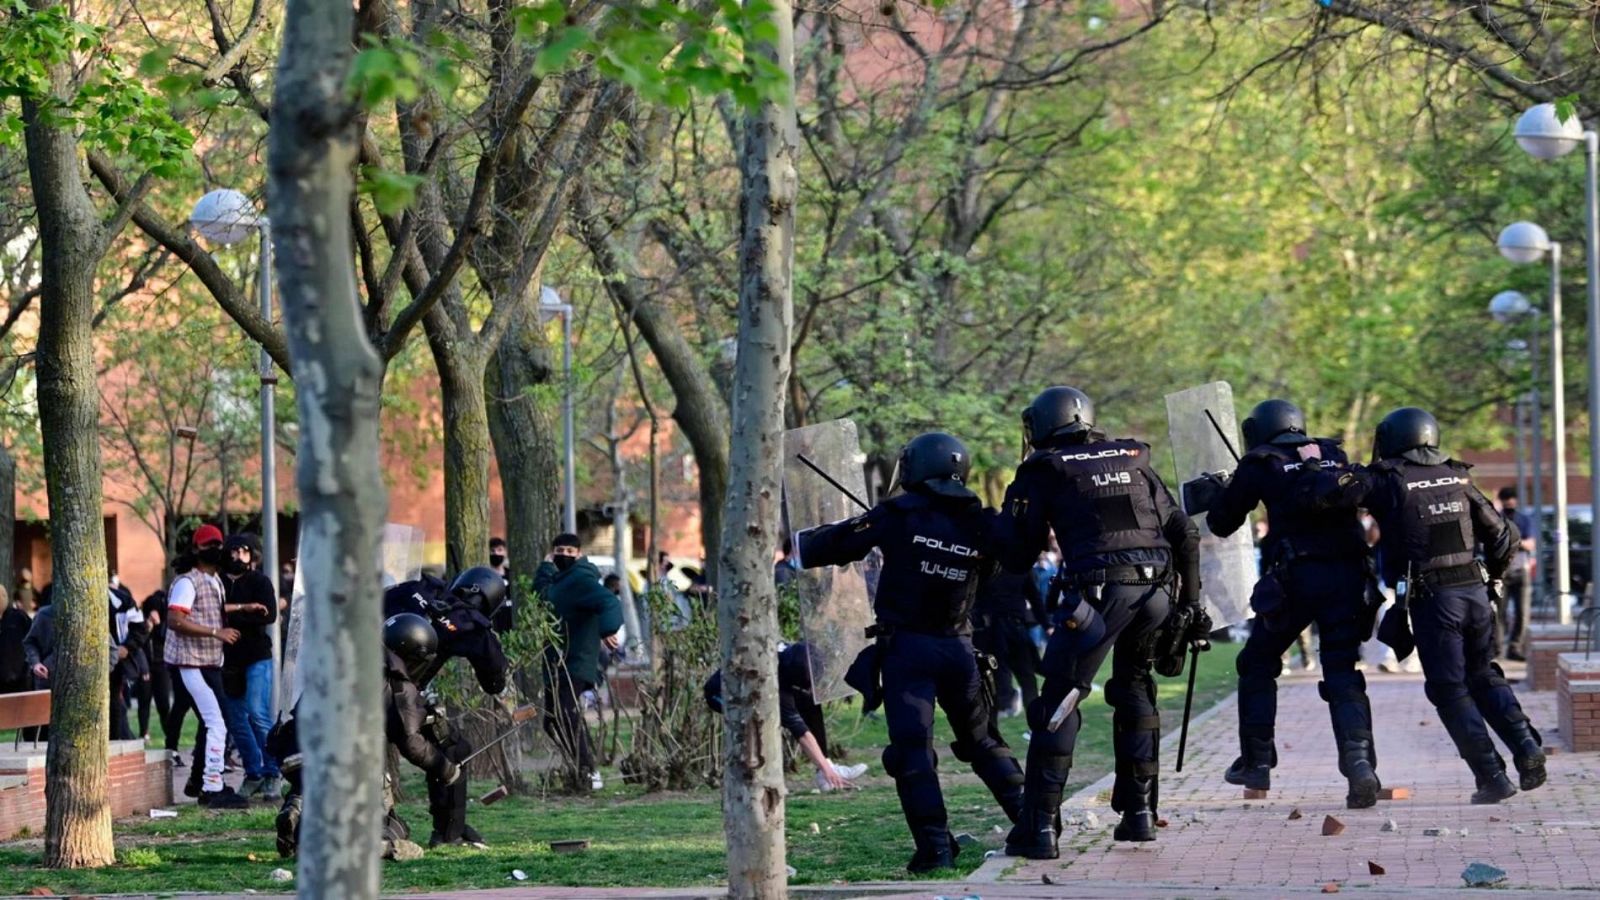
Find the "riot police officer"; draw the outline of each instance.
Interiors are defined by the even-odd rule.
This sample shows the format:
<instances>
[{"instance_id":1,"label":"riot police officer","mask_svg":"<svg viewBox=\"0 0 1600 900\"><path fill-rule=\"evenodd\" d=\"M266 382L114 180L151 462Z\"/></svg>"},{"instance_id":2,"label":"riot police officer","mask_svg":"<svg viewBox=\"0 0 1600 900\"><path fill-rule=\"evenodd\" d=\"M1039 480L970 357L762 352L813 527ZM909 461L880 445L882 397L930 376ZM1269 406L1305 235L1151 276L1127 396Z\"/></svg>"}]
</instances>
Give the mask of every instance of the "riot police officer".
<instances>
[{"instance_id":1,"label":"riot police officer","mask_svg":"<svg viewBox=\"0 0 1600 900\"><path fill-rule=\"evenodd\" d=\"M435 661L439 644L438 635L426 618L410 612L388 617L383 628L384 651L383 696L386 737L402 757L426 773L433 827L430 846L446 843L482 844L481 836L465 822L467 784L459 763L471 755L472 747L425 702L416 681ZM284 858L296 854L302 805L302 760L297 740L297 709L268 735L269 749L283 760L284 774L290 789L285 797L276 821L278 851ZM385 856L392 854L394 842L409 839L410 829L394 810L392 790L386 778L384 840Z\"/></svg>"},{"instance_id":2,"label":"riot police officer","mask_svg":"<svg viewBox=\"0 0 1600 900\"><path fill-rule=\"evenodd\" d=\"M1475 804L1493 804L1516 794L1488 731L1492 727L1511 751L1522 789L1532 790L1547 779L1541 741L1492 656L1493 612L1489 597L1518 548L1518 533L1471 483L1467 464L1451 459L1439 451L1439 425L1431 414L1413 406L1392 411L1377 427L1374 466L1349 472L1318 470L1300 476L1308 496L1327 506L1365 506L1378 521L1385 579L1393 585L1405 581L1415 643L1424 669L1426 694L1476 779ZM1483 560L1478 560L1474 546L1482 546Z\"/></svg>"},{"instance_id":3,"label":"riot police officer","mask_svg":"<svg viewBox=\"0 0 1600 900\"><path fill-rule=\"evenodd\" d=\"M1023 413L1025 435L1035 451L1023 462L1007 492L999 528L1001 559L1011 571L1027 571L1054 530L1064 559L1051 593L1060 592L1060 608L1041 668L1045 678L1040 697L1027 709L1031 730L1023 810L1005 843L1008 855L1042 859L1057 857L1058 813L1082 716L1077 707L1109 651L1116 649L1105 698L1112 707L1116 774L1111 806L1123 815L1114 835L1119 842L1155 840L1159 726L1150 659L1157 634L1173 611L1186 640L1209 634L1210 622L1199 606L1198 531L1152 468L1150 446L1134 440L1110 440L1093 426L1094 408L1090 398L1076 388L1057 386L1043 391Z\"/></svg>"},{"instance_id":4,"label":"riot police officer","mask_svg":"<svg viewBox=\"0 0 1600 900\"><path fill-rule=\"evenodd\" d=\"M874 547L882 551L883 565L874 601L877 643L862 656L877 663L890 742L883 754L884 770L893 777L916 848L907 870L921 872L950 867L958 850L947 827L947 814L938 779L932 732L935 702L945 711L956 737L951 752L972 767L1013 821L1021 801L1022 770L992 723L984 676L970 639L970 614L981 571L990 562L989 533L993 515L964 484L971 466L967 447L950 435L936 432L920 435L907 444L900 455L895 485L903 489L856 518L798 533L800 566L808 568L862 561Z\"/></svg>"},{"instance_id":5,"label":"riot police officer","mask_svg":"<svg viewBox=\"0 0 1600 900\"><path fill-rule=\"evenodd\" d=\"M493 695L503 693L507 683L508 663L491 618L505 603L507 588L505 580L491 568L480 566L467 569L449 583L429 575L388 588L384 594L383 612L386 619L405 612L420 615L429 621L438 636L438 651L424 669L418 672L418 688L425 688L449 659L465 658L471 666L484 692Z\"/></svg>"},{"instance_id":6,"label":"riot police officer","mask_svg":"<svg viewBox=\"0 0 1600 900\"><path fill-rule=\"evenodd\" d=\"M1348 780L1347 806L1353 809L1373 806L1379 791L1371 714L1364 677L1357 669L1362 641L1371 634L1375 594L1368 545L1354 508L1325 508L1305 502L1295 488L1302 467L1319 465L1333 473L1348 469L1348 458L1335 440L1308 437L1302 410L1285 400L1271 399L1258 404L1242 424L1248 450L1207 514L1210 531L1224 538L1240 528L1258 503L1267 506L1269 529L1262 550L1262 572L1251 600L1256 615L1249 639L1238 656L1240 756L1223 776L1230 783L1264 791L1270 787L1270 771L1275 762L1276 680L1282 669L1282 655L1313 621L1318 625L1323 676L1318 692L1328 705L1337 748L1339 770ZM1317 458L1307 463L1297 448L1315 446Z\"/></svg>"}]
</instances>

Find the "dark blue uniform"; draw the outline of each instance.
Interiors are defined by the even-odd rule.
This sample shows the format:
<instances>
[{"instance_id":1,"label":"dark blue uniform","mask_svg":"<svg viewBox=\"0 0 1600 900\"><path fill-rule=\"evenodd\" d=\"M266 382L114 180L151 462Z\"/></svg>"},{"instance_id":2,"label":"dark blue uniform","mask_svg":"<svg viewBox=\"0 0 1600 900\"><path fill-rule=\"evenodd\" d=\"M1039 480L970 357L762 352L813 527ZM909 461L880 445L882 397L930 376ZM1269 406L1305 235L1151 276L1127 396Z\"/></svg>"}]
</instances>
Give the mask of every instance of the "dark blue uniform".
<instances>
[{"instance_id":1,"label":"dark blue uniform","mask_svg":"<svg viewBox=\"0 0 1600 900\"><path fill-rule=\"evenodd\" d=\"M499 639L483 611L452 595L445 581L425 575L419 579L402 583L387 589L384 594L383 615L385 619L401 613L414 613L429 620L439 637L438 652L424 672L420 672L415 682L424 689L447 661L453 658L466 658L485 694L497 695L503 692L507 683L508 662Z\"/></svg>"},{"instance_id":2,"label":"dark blue uniform","mask_svg":"<svg viewBox=\"0 0 1600 900\"><path fill-rule=\"evenodd\" d=\"M1035 846L1022 855L1054 856L1054 835L1040 843L1038 835L1053 827L1081 721L1081 712L1075 709L1051 732L1049 721L1072 689L1086 695L1107 654L1115 647L1112 675L1105 687L1107 703L1112 706L1117 775L1111 805L1120 812L1154 811L1160 723L1151 668L1152 642L1174 603L1175 587L1182 581L1182 602L1198 604L1198 532L1152 467L1150 446L1133 440L1110 440L1088 431L1037 451L1022 464L1007 492L999 529L1001 560L1010 571L1028 571L1054 530L1064 558L1057 582L1062 592L1062 609L1043 658L1043 692L1027 711L1032 732L1027 761L1025 807L1007 850Z\"/></svg>"},{"instance_id":3,"label":"dark blue uniform","mask_svg":"<svg viewBox=\"0 0 1600 900\"><path fill-rule=\"evenodd\" d=\"M874 603L878 626L883 702L891 742L882 755L885 771L894 778L906 818L920 855L950 841L932 737L935 702L943 709L957 738L951 751L983 780L1009 817L1014 819L1021 800L1022 771L1007 745L993 728L971 639L970 615L981 570L991 562L990 533L994 517L975 496L952 497L912 487L905 493L883 502L862 516L798 534L800 564L806 568L860 561L877 547L884 558Z\"/></svg>"},{"instance_id":4,"label":"dark blue uniform","mask_svg":"<svg viewBox=\"0 0 1600 900\"><path fill-rule=\"evenodd\" d=\"M1037 674L1040 653L1030 631L1047 618L1043 597L1031 572L1023 574L999 571L986 578L980 587L973 614L975 646L981 651L994 657L999 665L996 674L996 708L1003 709L1010 707L1019 693L1025 707L1038 697Z\"/></svg>"},{"instance_id":5,"label":"dark blue uniform","mask_svg":"<svg viewBox=\"0 0 1600 900\"><path fill-rule=\"evenodd\" d=\"M1425 676L1425 690L1458 750L1475 775L1480 791L1504 775L1505 765L1488 733L1491 726L1512 751L1524 788L1536 787L1544 781L1544 760L1537 736L1493 656L1493 614L1487 581L1500 578L1518 548L1519 534L1471 483L1468 465L1448 458L1434 449L1420 448L1337 478L1328 472L1307 478L1308 495L1325 503L1363 504L1379 522L1385 579L1392 583L1407 582L1412 629ZM1510 790L1498 798L1474 797L1475 802L1493 802L1515 792Z\"/></svg>"},{"instance_id":6,"label":"dark blue uniform","mask_svg":"<svg viewBox=\"0 0 1600 900\"><path fill-rule=\"evenodd\" d=\"M1370 709L1364 677L1357 669L1361 644L1371 633L1375 594L1370 589L1369 549L1354 506L1311 503L1295 488L1305 465L1317 465L1334 477L1350 468L1347 456L1334 440L1316 439L1323 459L1304 464L1296 447L1264 443L1250 450L1240 461L1234 475L1207 515L1208 528L1223 538L1240 528L1258 503L1267 507L1269 530L1262 548L1262 574L1251 600L1256 616L1248 641L1237 658L1241 759L1229 772L1229 780L1265 790L1268 768L1275 763L1276 680L1282 671L1282 655L1313 621L1318 626L1323 677L1318 689L1329 706L1342 772L1349 779L1359 768L1356 759L1376 768ZM1357 803L1368 805L1366 793L1376 800L1377 782L1361 769ZM1260 781L1244 781L1241 765L1259 772Z\"/></svg>"}]
</instances>

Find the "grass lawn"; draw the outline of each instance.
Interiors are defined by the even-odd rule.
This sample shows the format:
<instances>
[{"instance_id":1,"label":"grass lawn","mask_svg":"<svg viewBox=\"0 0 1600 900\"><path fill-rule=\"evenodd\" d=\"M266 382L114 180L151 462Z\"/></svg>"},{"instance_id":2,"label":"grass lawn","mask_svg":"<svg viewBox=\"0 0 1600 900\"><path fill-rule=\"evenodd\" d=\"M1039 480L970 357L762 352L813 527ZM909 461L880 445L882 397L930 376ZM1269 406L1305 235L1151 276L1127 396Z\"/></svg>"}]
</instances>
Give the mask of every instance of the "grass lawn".
<instances>
[{"instance_id":1,"label":"grass lawn","mask_svg":"<svg viewBox=\"0 0 1600 900\"><path fill-rule=\"evenodd\" d=\"M469 818L492 845L485 851L457 848L429 851L423 861L385 865L384 891L509 886L512 869L525 871L532 885L711 887L725 878L719 795L714 792L648 796L620 783L591 799L510 798L489 808L470 807ZM26 893L37 886L65 893L275 890L267 874L282 865L273 848L273 809L265 806L246 813L211 813L186 805L177 819L123 821L116 825L119 866L97 871L58 872L40 869L38 840L0 844L0 894ZM829 713L833 740L848 747L850 758L870 762L872 776L863 790L846 795L812 793L809 780L793 781L787 805L789 862L796 870L795 884L903 879L911 847L892 782L882 776L878 756L887 738L883 721L860 718L856 707L841 705ZM949 729L941 717L937 736L952 830L972 833L987 847L999 846L1004 819L985 789L948 753ZM1098 689L1084 705L1085 721L1076 753L1071 792L1111 770L1110 712ZM1231 692L1234 686L1233 659L1240 645L1222 644L1203 658L1197 687L1196 714ZM420 778L413 780L401 810L416 837L425 841L430 827ZM1182 708L1184 683L1161 681L1159 697L1166 731L1176 730ZM1024 721L1005 718L1001 727L1020 758L1025 755ZM551 853L550 840L589 838L591 850L573 855ZM962 853L957 866L968 872L983 862L981 848ZM473 795L492 785L474 784Z\"/></svg>"}]
</instances>

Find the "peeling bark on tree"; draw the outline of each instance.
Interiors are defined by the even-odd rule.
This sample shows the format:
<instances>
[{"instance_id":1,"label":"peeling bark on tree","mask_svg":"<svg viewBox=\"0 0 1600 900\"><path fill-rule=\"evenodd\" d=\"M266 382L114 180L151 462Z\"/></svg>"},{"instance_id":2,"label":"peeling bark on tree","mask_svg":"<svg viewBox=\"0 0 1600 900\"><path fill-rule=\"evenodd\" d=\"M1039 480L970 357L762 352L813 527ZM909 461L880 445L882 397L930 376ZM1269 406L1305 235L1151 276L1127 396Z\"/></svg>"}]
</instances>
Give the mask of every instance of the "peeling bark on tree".
<instances>
[{"instance_id":1,"label":"peeling bark on tree","mask_svg":"<svg viewBox=\"0 0 1600 900\"><path fill-rule=\"evenodd\" d=\"M48 497L57 655L51 678L51 729L46 766L45 866L53 868L99 867L115 862L108 795L109 677L106 623L107 571L102 512L102 486L99 447L99 401L92 330L96 310L95 275L105 241L97 210L82 184L77 140L72 128L38 100L24 99L23 112L30 182L37 211L41 250L39 320L36 366L39 414ZM72 75L70 62L50 66L50 95L70 100ZM60 5L46 0L38 8Z\"/></svg>"},{"instance_id":2,"label":"peeling bark on tree","mask_svg":"<svg viewBox=\"0 0 1600 900\"><path fill-rule=\"evenodd\" d=\"M304 631L298 664L303 685L299 728L305 760L305 803L297 878L300 897L367 898L378 894L384 734L380 705L380 588L378 554L387 502L379 462L379 394L384 366L367 338L356 288L348 207L357 148L354 112L345 88L352 58L352 4L288 0L269 143L268 199L301 428L296 464L301 513Z\"/></svg>"},{"instance_id":3,"label":"peeling bark on tree","mask_svg":"<svg viewBox=\"0 0 1600 900\"><path fill-rule=\"evenodd\" d=\"M740 161L742 233L740 247L739 351L733 379L729 481L720 552L719 623L723 658L727 744L724 780L724 821L728 852L728 895L733 898L776 898L786 896L783 745L779 736L776 667L778 632L776 595L771 566L778 540L781 461L786 387L790 372L794 206L797 194L796 158L799 145L793 90L793 36L790 4L777 0L768 16L778 39L753 48L779 65L789 79L781 97L764 103L748 115Z\"/></svg>"}]
</instances>

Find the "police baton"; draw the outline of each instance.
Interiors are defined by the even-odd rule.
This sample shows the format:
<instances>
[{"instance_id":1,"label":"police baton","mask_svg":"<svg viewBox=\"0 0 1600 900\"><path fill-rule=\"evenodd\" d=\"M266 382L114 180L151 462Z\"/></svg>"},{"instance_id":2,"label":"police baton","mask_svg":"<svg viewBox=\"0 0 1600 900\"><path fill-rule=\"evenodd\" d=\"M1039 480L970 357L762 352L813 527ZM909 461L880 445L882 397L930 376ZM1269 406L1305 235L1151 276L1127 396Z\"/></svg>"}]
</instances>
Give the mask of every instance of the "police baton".
<instances>
[{"instance_id":1,"label":"police baton","mask_svg":"<svg viewBox=\"0 0 1600 900\"><path fill-rule=\"evenodd\" d=\"M1202 640L1191 641L1191 656L1187 690L1180 732L1180 739L1175 770L1176 774L1182 772L1189 726L1195 690L1197 669L1200 655L1203 649L1209 649L1209 642Z\"/></svg>"},{"instance_id":2,"label":"police baton","mask_svg":"<svg viewBox=\"0 0 1600 900\"><path fill-rule=\"evenodd\" d=\"M463 768L470 761L514 734L519 730L521 725L537 716L538 710L534 705L525 705L511 711L512 727L494 738L457 763Z\"/></svg>"},{"instance_id":3,"label":"police baton","mask_svg":"<svg viewBox=\"0 0 1600 900\"><path fill-rule=\"evenodd\" d=\"M865 511L870 511L870 507L852 492L802 453L797 453L796 458L815 473L858 505Z\"/></svg>"}]
</instances>

